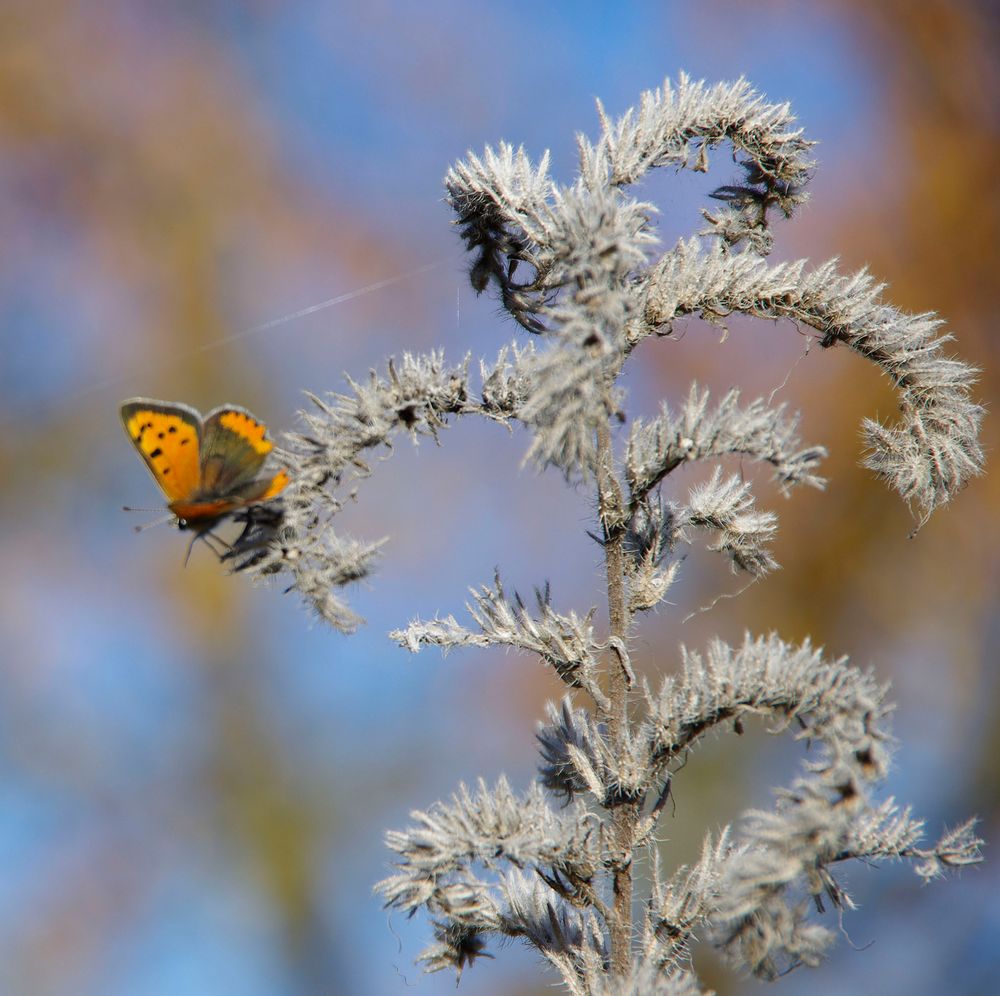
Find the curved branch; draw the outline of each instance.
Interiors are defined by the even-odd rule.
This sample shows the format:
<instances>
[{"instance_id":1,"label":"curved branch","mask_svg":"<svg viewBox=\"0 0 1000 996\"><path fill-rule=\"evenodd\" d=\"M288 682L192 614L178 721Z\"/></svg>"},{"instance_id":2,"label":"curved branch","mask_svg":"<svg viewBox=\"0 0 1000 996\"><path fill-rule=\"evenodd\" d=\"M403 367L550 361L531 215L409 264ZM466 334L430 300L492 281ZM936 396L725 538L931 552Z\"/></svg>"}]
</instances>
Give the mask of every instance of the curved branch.
<instances>
[{"instance_id":1,"label":"curved branch","mask_svg":"<svg viewBox=\"0 0 1000 996\"><path fill-rule=\"evenodd\" d=\"M978 436L984 410L970 398L978 370L943 353L952 336L939 334L941 321L931 314L907 315L881 300L882 286L863 270L848 276L839 275L832 260L805 274L803 261L771 267L758 255L730 253L720 246L705 252L693 241L681 242L650 271L646 285L645 327L633 328L632 345L682 316L696 314L717 324L728 314L740 313L762 318L786 318L819 330L824 348L840 341L881 368L899 392L901 422L888 427L866 418L862 432L870 451L863 463L919 510L921 526L937 507L947 502L982 470L984 457Z\"/></svg>"},{"instance_id":2,"label":"curved branch","mask_svg":"<svg viewBox=\"0 0 1000 996\"><path fill-rule=\"evenodd\" d=\"M758 173L751 180L768 184L783 198L781 203L787 214L802 197L798 193L815 164L808 152L815 143L802 138L802 130L793 128L795 120L788 103L770 104L743 79L707 86L704 81L693 82L682 72L675 87L668 78L660 89L642 92L637 110L631 109L615 122L610 120L598 102L603 132L594 149L580 138L582 171L590 164L606 169L606 182L618 187L634 183L650 169L663 166L690 167L702 172L708 170L707 149L728 141L734 150L746 154Z\"/></svg>"}]
</instances>

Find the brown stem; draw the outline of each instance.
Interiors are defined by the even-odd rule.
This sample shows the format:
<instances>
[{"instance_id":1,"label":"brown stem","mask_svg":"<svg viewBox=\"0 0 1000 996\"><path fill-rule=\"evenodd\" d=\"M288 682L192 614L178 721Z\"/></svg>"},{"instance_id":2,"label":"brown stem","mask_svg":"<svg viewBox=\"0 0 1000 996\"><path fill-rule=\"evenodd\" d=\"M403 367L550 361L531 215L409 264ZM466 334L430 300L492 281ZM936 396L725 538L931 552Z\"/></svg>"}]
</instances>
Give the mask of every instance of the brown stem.
<instances>
[{"instance_id":1,"label":"brown stem","mask_svg":"<svg viewBox=\"0 0 1000 996\"><path fill-rule=\"evenodd\" d=\"M625 644L629 627L629 617L626 602L623 497L614 469L610 427L603 423L597 434L597 445L599 513L603 530L607 577L610 635ZM611 966L613 974L623 977L629 973L631 961L633 879L632 874L632 858L638 813L637 803L627 802L615 806L612 811L612 837L614 853L613 878L613 903L610 920ZM615 756L624 757L627 747L629 687L629 674L620 656L613 665L609 663L607 688L609 703L606 719L611 748Z\"/></svg>"}]
</instances>

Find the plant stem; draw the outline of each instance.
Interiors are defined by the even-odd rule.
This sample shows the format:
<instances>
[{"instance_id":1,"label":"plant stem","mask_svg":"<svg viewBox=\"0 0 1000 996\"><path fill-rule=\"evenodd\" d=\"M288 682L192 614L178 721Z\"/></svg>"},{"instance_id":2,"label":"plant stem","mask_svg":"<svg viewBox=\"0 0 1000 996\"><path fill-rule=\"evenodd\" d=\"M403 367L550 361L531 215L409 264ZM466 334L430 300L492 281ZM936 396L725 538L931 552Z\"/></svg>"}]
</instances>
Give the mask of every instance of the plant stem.
<instances>
[{"instance_id":1,"label":"plant stem","mask_svg":"<svg viewBox=\"0 0 1000 996\"><path fill-rule=\"evenodd\" d=\"M625 647L629 626L629 617L626 604L623 505L622 492L615 473L610 429L605 422L597 431L597 444L599 513L603 531L607 578L610 636L619 639ZM633 891L632 858L638 810L636 803L628 802L615 805L611 812L615 864L613 868L613 902L610 921L611 959L612 974L626 976L631 966L632 900ZM607 729L613 755L620 758L627 754L629 682L623 662L616 656L613 664L609 658L607 691L610 704L607 719Z\"/></svg>"}]
</instances>

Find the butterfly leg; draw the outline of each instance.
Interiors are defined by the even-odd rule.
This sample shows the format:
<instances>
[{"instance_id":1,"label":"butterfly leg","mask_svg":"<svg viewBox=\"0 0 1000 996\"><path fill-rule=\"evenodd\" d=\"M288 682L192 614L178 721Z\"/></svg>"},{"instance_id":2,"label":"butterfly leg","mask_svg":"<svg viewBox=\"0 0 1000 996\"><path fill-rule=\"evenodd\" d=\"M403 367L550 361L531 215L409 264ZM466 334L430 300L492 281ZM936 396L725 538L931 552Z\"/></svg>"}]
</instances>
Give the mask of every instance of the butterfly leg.
<instances>
[{"instance_id":1,"label":"butterfly leg","mask_svg":"<svg viewBox=\"0 0 1000 996\"><path fill-rule=\"evenodd\" d=\"M234 516L234 521L243 523L244 527L242 532L236 539L223 559L230 560L241 558L233 567L233 571L240 571L257 565L267 557L268 553L275 545L279 530L284 522L284 510L280 500L266 504L250 506ZM272 565L265 573L272 573L278 568Z\"/></svg>"},{"instance_id":2,"label":"butterfly leg","mask_svg":"<svg viewBox=\"0 0 1000 996\"><path fill-rule=\"evenodd\" d=\"M202 540L205 544L221 562L225 557L227 552L231 550L231 546L219 537L207 530L194 534L188 546L184 560L184 566L187 566L194 545L198 540Z\"/></svg>"},{"instance_id":3,"label":"butterfly leg","mask_svg":"<svg viewBox=\"0 0 1000 996\"><path fill-rule=\"evenodd\" d=\"M232 550L232 546L220 537L210 531L200 533L200 537L203 541L221 562L225 559L228 553Z\"/></svg>"}]
</instances>

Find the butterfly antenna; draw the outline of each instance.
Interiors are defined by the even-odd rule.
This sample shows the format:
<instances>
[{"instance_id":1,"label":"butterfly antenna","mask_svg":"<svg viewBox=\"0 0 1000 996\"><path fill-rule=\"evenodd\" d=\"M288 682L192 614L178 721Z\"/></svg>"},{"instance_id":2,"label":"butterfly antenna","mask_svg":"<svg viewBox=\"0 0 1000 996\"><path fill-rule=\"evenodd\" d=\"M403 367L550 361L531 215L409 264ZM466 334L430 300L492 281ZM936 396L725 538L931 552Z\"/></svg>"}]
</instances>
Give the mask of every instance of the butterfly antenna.
<instances>
[{"instance_id":1,"label":"butterfly antenna","mask_svg":"<svg viewBox=\"0 0 1000 996\"><path fill-rule=\"evenodd\" d=\"M142 532L149 528L169 523L174 521L175 516L171 513L146 523L141 524L133 527L136 533ZM141 509L137 508L123 507L124 511L160 511L157 509Z\"/></svg>"}]
</instances>

